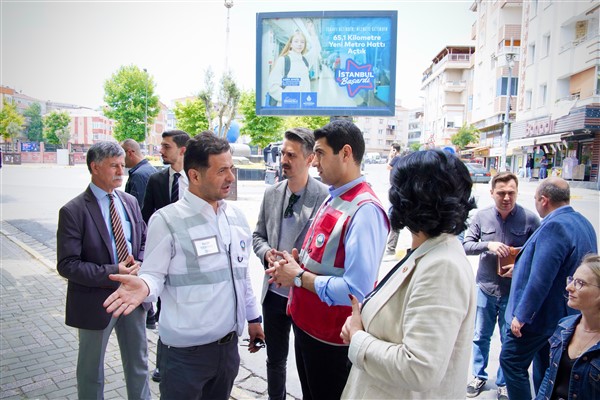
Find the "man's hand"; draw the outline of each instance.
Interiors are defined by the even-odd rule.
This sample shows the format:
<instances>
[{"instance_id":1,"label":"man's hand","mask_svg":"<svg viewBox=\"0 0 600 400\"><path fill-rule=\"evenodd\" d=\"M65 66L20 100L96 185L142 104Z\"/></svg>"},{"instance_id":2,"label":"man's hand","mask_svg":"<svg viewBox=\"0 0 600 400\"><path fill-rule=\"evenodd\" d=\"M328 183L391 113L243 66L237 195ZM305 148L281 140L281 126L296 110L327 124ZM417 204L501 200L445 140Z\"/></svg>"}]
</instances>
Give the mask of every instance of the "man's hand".
<instances>
[{"instance_id":1,"label":"man's hand","mask_svg":"<svg viewBox=\"0 0 600 400\"><path fill-rule=\"evenodd\" d=\"M136 271L139 269L139 265L137 265L133 255L129 254L127 258L123 261L118 264L118 273L120 274L127 275L132 274L132 271L138 272Z\"/></svg>"},{"instance_id":2,"label":"man's hand","mask_svg":"<svg viewBox=\"0 0 600 400\"><path fill-rule=\"evenodd\" d=\"M359 330L363 330L363 326L361 317L360 312L361 306L356 297L350 294L349 296L351 300L352 308L352 315L348 317L344 325L340 334L341 338L345 344L349 344L353 335Z\"/></svg>"},{"instance_id":3,"label":"man's hand","mask_svg":"<svg viewBox=\"0 0 600 400\"><path fill-rule=\"evenodd\" d=\"M271 268L273 265L273 263L277 261L277 252L275 249L271 249L266 252L264 257L267 268Z\"/></svg>"},{"instance_id":4,"label":"man's hand","mask_svg":"<svg viewBox=\"0 0 600 400\"><path fill-rule=\"evenodd\" d=\"M510 246L504 244L500 242L488 242L488 250L495 254L499 257L503 258L509 256L510 254Z\"/></svg>"},{"instance_id":5,"label":"man's hand","mask_svg":"<svg viewBox=\"0 0 600 400\"><path fill-rule=\"evenodd\" d=\"M145 300L149 293L149 289L145 281L138 277L133 275L122 275L110 274L109 279L120 282L121 284L118 289L107 298L103 304L108 313L113 313L113 317L119 317L121 314L128 315Z\"/></svg>"},{"instance_id":6,"label":"man's hand","mask_svg":"<svg viewBox=\"0 0 600 400\"><path fill-rule=\"evenodd\" d=\"M506 278L512 278L512 273L514 268L514 264L509 264L501 267L505 272L499 276Z\"/></svg>"},{"instance_id":7,"label":"man's hand","mask_svg":"<svg viewBox=\"0 0 600 400\"><path fill-rule=\"evenodd\" d=\"M287 251L281 252L277 252L277 255L283 257L278 261L274 262L272 267L266 270L265 273L271 276L268 282L271 283L275 283L279 286L290 287L294 285L294 279L296 276L302 269L296 260L298 253L296 249L294 249L291 256Z\"/></svg>"},{"instance_id":8,"label":"man's hand","mask_svg":"<svg viewBox=\"0 0 600 400\"><path fill-rule=\"evenodd\" d=\"M262 327L261 323L248 323L248 332L250 337L249 342L248 351L252 353L259 351L262 347L256 347L254 343L256 339L260 339L260 340L264 341L265 337Z\"/></svg>"},{"instance_id":9,"label":"man's hand","mask_svg":"<svg viewBox=\"0 0 600 400\"><path fill-rule=\"evenodd\" d=\"M511 323L511 332L512 332L514 336L519 338L522 336L521 331L521 329L524 325L525 324L521 322L515 317L513 317L513 319Z\"/></svg>"}]
</instances>

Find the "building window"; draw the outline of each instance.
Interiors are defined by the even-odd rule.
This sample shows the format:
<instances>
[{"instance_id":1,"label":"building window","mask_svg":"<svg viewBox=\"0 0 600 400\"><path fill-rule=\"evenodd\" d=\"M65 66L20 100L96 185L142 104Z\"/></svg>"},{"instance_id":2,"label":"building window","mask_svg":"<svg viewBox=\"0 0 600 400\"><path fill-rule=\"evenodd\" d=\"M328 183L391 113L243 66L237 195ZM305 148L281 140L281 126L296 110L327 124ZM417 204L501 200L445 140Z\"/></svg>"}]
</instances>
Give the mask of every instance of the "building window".
<instances>
[{"instance_id":1,"label":"building window","mask_svg":"<svg viewBox=\"0 0 600 400\"><path fill-rule=\"evenodd\" d=\"M508 77L502 77L498 79L497 85L496 96L507 96ZM517 94L518 80L519 79L513 76L511 79L511 96L516 96Z\"/></svg>"},{"instance_id":2,"label":"building window","mask_svg":"<svg viewBox=\"0 0 600 400\"><path fill-rule=\"evenodd\" d=\"M525 95L525 108L526 110L530 110L531 109L532 97L532 91L530 90L526 90Z\"/></svg>"},{"instance_id":3,"label":"building window","mask_svg":"<svg viewBox=\"0 0 600 400\"><path fill-rule=\"evenodd\" d=\"M531 3L530 10L530 14L531 18L535 17L537 15L538 1L539 0L532 0Z\"/></svg>"},{"instance_id":4,"label":"building window","mask_svg":"<svg viewBox=\"0 0 600 400\"><path fill-rule=\"evenodd\" d=\"M539 101L539 105L542 106L546 105L547 97L547 85L545 84L541 85L540 84Z\"/></svg>"},{"instance_id":5,"label":"building window","mask_svg":"<svg viewBox=\"0 0 600 400\"><path fill-rule=\"evenodd\" d=\"M532 65L535 61L535 43L533 43L528 46L528 55L527 57L528 61L528 65Z\"/></svg>"},{"instance_id":6,"label":"building window","mask_svg":"<svg viewBox=\"0 0 600 400\"><path fill-rule=\"evenodd\" d=\"M383 135L383 129L378 129L378 135Z\"/></svg>"},{"instance_id":7,"label":"building window","mask_svg":"<svg viewBox=\"0 0 600 400\"><path fill-rule=\"evenodd\" d=\"M543 38L542 57L546 57L549 56L550 50L550 33L548 33L543 36Z\"/></svg>"}]
</instances>

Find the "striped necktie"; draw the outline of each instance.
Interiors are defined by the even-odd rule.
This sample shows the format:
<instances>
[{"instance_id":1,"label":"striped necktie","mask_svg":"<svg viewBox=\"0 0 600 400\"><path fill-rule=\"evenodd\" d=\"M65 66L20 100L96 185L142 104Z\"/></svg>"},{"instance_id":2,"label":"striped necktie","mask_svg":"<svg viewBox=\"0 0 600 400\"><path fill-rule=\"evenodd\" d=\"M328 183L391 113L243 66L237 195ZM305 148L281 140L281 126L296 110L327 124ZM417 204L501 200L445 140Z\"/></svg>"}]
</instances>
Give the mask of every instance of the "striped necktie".
<instances>
[{"instance_id":1,"label":"striped necktie","mask_svg":"<svg viewBox=\"0 0 600 400\"><path fill-rule=\"evenodd\" d=\"M114 193L108 194L109 200L109 209L112 229L116 245L118 260L118 262L122 262L127 258L129 254L127 244L122 226L120 217L118 213L114 204Z\"/></svg>"},{"instance_id":2,"label":"striped necktie","mask_svg":"<svg viewBox=\"0 0 600 400\"><path fill-rule=\"evenodd\" d=\"M179 197L179 182L180 173L175 172L173 176L173 181L171 189L171 203L178 201Z\"/></svg>"}]
</instances>

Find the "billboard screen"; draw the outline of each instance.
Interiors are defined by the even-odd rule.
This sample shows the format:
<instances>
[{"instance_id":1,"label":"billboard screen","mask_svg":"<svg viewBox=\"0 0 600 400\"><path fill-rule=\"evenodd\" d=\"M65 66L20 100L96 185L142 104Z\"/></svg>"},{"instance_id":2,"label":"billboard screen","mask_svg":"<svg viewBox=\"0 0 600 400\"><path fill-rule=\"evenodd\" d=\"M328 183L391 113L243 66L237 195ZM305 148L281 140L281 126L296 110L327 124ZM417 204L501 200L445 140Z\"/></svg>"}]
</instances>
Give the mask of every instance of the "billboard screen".
<instances>
[{"instance_id":1,"label":"billboard screen","mask_svg":"<svg viewBox=\"0 0 600 400\"><path fill-rule=\"evenodd\" d=\"M397 31L397 11L337 11L333 12L309 12L257 13L256 114L261 115L319 115L342 116L394 116Z\"/></svg>"}]
</instances>

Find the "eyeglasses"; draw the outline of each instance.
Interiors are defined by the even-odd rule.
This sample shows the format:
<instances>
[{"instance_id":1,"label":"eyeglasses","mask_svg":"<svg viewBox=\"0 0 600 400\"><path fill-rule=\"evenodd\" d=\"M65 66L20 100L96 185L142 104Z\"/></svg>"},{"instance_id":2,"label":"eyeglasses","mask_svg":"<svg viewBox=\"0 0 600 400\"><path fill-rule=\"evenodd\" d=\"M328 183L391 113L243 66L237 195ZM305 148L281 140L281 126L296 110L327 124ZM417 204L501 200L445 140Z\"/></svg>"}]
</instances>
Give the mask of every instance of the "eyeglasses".
<instances>
[{"instance_id":1,"label":"eyeglasses","mask_svg":"<svg viewBox=\"0 0 600 400\"><path fill-rule=\"evenodd\" d=\"M589 283L586 282L582 280L571 277L573 276L569 276L566 278L567 286L568 286L572 283L575 288L577 291L581 290L584 286L588 285L598 287L600 288L600 285L596 285Z\"/></svg>"},{"instance_id":2,"label":"eyeglasses","mask_svg":"<svg viewBox=\"0 0 600 400\"><path fill-rule=\"evenodd\" d=\"M292 216L293 214L293 207L300 197L301 196L292 193L289 199L288 205L284 212L284 218L288 218Z\"/></svg>"}]
</instances>

